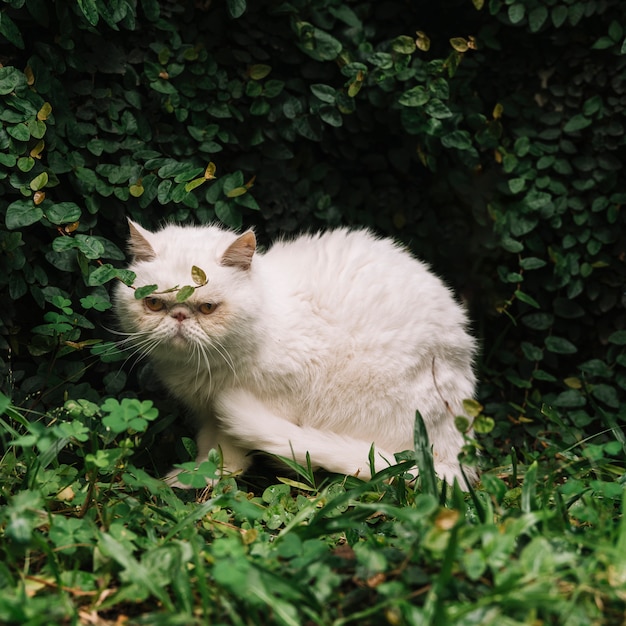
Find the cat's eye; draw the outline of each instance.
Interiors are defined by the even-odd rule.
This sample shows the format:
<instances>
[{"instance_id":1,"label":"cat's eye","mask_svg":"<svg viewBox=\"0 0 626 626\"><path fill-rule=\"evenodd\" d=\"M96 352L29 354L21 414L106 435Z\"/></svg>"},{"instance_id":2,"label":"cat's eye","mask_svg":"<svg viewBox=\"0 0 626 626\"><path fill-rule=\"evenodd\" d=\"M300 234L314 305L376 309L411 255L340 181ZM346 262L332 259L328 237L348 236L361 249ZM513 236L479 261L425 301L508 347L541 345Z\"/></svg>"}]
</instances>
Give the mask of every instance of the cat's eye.
<instances>
[{"instance_id":1,"label":"cat's eye","mask_svg":"<svg viewBox=\"0 0 626 626\"><path fill-rule=\"evenodd\" d=\"M200 305L199 305L198 309L201 314L207 315L213 313L217 307L217 303L204 303Z\"/></svg>"},{"instance_id":2,"label":"cat's eye","mask_svg":"<svg viewBox=\"0 0 626 626\"><path fill-rule=\"evenodd\" d=\"M145 306L151 311L156 312L161 311L164 307L164 303L161 299L154 297L148 297L144 299Z\"/></svg>"}]
</instances>

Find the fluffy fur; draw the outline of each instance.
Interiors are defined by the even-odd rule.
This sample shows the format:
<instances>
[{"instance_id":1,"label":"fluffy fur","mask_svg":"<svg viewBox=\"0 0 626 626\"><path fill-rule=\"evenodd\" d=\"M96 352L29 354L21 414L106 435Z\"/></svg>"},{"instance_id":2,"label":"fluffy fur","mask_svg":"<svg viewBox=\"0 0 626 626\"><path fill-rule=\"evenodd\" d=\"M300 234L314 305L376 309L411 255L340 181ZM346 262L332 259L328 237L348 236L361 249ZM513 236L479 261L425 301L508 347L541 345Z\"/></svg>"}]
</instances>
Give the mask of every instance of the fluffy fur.
<instances>
[{"instance_id":1,"label":"fluffy fur","mask_svg":"<svg viewBox=\"0 0 626 626\"><path fill-rule=\"evenodd\" d=\"M116 309L121 325L138 350L152 358L157 374L170 392L190 408L198 421L198 462L205 460L210 449L221 449L225 472L244 470L250 465L249 451L260 450L293 458L304 465L308 451L314 466L337 472L370 478L369 453L373 443L377 471L394 462L394 453L413 448L415 409L422 413L433 448L438 476L464 484L457 458L464 439L454 426L454 416L463 413L462 400L473 397L475 382L472 365L476 344L466 330L466 316L445 285L423 264L389 239L379 239L369 232L341 229L275 243L266 253L258 253L252 231L240 235L215 226L194 227L169 225L154 234L131 222L129 246L135 258L129 269L137 274L135 286L158 284L159 290L191 284L191 267L203 269L209 281L182 304L175 301L176 293L154 294L144 300L137 300L132 289L120 284L116 294ZM470 480L476 478L472 468L465 469ZM176 472L168 477L176 485Z\"/></svg>"}]
</instances>

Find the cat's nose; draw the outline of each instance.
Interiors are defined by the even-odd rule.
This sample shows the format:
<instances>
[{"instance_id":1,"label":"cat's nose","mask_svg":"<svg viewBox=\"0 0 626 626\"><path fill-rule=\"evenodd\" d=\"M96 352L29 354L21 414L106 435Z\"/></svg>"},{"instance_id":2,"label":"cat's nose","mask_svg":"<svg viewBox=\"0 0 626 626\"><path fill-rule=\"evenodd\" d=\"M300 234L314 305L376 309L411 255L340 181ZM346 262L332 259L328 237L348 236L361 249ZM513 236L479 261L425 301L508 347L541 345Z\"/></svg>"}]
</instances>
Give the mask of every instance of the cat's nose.
<instances>
[{"instance_id":1,"label":"cat's nose","mask_svg":"<svg viewBox=\"0 0 626 626\"><path fill-rule=\"evenodd\" d=\"M188 311L186 309L182 308L174 308L170 313L171 316L179 322L182 322L189 317Z\"/></svg>"}]
</instances>

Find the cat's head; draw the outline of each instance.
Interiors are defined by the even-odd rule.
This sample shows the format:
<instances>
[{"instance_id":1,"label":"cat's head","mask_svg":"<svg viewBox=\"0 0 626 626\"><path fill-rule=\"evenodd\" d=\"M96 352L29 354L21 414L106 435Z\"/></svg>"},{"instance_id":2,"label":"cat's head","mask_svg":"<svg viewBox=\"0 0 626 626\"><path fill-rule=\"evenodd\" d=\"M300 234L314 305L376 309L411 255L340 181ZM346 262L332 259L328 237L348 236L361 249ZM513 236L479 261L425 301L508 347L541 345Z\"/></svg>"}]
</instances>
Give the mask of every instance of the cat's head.
<instances>
[{"instance_id":1,"label":"cat's head","mask_svg":"<svg viewBox=\"0 0 626 626\"><path fill-rule=\"evenodd\" d=\"M255 288L253 258L256 248L256 240L252 230L239 235L215 226L198 227L169 225L156 232L148 231L130 220L129 248L134 258L129 268L137 275L134 284L135 290L123 284L117 285L115 296L116 313L122 327L136 348L161 360L184 361L224 361L231 358L226 352L231 353L237 348L250 349L254 341L254 323L261 305L259 291ZM157 289L142 299L135 298L136 290L147 285L157 285ZM197 285L192 276L193 266L201 269L206 276L206 284ZM194 287L193 293L181 303L177 299L180 289L186 286Z\"/></svg>"}]
</instances>

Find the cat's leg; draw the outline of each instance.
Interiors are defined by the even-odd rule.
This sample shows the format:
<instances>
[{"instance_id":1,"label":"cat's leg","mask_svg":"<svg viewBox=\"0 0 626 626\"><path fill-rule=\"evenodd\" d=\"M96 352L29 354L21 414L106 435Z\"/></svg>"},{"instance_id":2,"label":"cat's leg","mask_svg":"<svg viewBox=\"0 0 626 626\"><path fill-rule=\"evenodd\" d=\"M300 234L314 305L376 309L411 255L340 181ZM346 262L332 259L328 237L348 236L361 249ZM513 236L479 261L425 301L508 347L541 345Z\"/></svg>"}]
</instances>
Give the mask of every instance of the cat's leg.
<instances>
[{"instance_id":1,"label":"cat's leg","mask_svg":"<svg viewBox=\"0 0 626 626\"><path fill-rule=\"evenodd\" d=\"M215 410L223 430L246 449L263 451L294 459L301 465L306 466L307 451L314 467L321 467L329 471L344 474L354 475L367 480L371 478L372 472L369 461L370 450L373 443L344 435L323 431L309 427L302 427L278 415L253 394L241 389L235 389L221 394L216 401ZM390 465L396 464L394 454L375 447L374 458L375 466L374 471L379 471Z\"/></svg>"},{"instance_id":2,"label":"cat's leg","mask_svg":"<svg viewBox=\"0 0 626 626\"><path fill-rule=\"evenodd\" d=\"M211 420L203 423L198 431L196 438L197 449L196 466L206 461L209 453L212 449L219 450L222 457L222 466L219 470L222 476L244 471L251 464L251 459L248 454L249 450L243 448L227 434L221 433L215 421ZM170 486L189 490L189 486L179 482L179 476L183 469L175 468L166 475L164 479ZM217 479L211 483L216 483Z\"/></svg>"}]
</instances>

